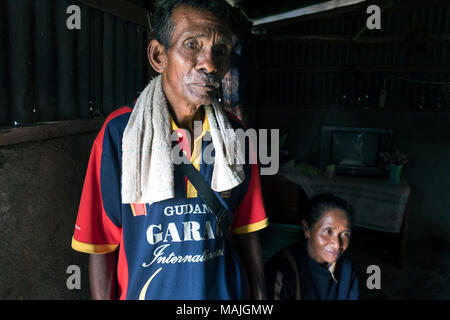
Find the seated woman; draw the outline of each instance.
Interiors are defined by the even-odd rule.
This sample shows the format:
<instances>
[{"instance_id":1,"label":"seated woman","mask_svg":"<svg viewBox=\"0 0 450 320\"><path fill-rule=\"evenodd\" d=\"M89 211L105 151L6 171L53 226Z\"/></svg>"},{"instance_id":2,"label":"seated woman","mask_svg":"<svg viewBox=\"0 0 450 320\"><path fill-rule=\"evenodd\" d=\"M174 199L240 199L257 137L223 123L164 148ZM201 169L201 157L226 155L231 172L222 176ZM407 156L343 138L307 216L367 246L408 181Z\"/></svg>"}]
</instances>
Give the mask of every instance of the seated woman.
<instances>
[{"instance_id":1,"label":"seated woman","mask_svg":"<svg viewBox=\"0 0 450 320\"><path fill-rule=\"evenodd\" d=\"M310 206L305 219L301 220L304 231L305 240L292 245L280 251L266 263L265 268L267 295L268 299L283 300L358 300L358 284L357 277L348 259L341 257L350 244L353 209L346 201L331 194L321 194L310 199Z\"/></svg>"}]
</instances>

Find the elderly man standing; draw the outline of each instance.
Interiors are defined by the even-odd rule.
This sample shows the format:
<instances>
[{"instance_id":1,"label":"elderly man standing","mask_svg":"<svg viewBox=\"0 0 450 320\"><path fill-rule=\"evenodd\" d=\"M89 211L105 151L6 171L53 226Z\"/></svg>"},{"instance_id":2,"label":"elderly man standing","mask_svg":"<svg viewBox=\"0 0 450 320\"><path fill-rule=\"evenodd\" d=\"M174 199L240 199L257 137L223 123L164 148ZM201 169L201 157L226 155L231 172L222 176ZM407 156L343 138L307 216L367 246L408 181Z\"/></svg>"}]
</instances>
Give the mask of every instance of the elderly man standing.
<instances>
[{"instance_id":1,"label":"elderly man standing","mask_svg":"<svg viewBox=\"0 0 450 320\"><path fill-rule=\"evenodd\" d=\"M231 161L228 151L236 138L228 129L246 129L241 122L225 112L217 102L217 90L228 69L231 40L229 5L223 0L206 1L198 0L167 0L160 3L155 14L156 39L151 41L148 47L148 57L151 65L160 75L150 82L133 106L118 109L108 117L93 146L85 181L72 243L75 250L90 254L90 274L91 294L94 299L246 299L265 299L261 246L256 232L268 225L261 194L259 172L256 164L244 164ZM178 164L174 163L174 145L179 148L205 180L229 215L223 220L228 224L222 229L216 222L216 216ZM215 161L207 161L206 149ZM226 241L228 232L233 235L233 241Z\"/></svg>"}]
</instances>

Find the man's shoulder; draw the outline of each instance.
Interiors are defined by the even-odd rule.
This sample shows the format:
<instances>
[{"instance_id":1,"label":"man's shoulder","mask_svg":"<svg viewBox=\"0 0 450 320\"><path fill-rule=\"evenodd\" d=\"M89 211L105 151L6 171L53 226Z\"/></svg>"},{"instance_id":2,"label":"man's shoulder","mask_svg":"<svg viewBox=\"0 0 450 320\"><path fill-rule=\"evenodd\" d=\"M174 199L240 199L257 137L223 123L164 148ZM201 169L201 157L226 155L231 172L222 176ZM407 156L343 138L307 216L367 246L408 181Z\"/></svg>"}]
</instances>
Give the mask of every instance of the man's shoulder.
<instances>
[{"instance_id":1,"label":"man's shoulder","mask_svg":"<svg viewBox=\"0 0 450 320\"><path fill-rule=\"evenodd\" d=\"M128 104L130 105L120 107L116 109L108 115L106 119L104 124L108 126L118 127L122 127L125 128L131 115L134 105L134 103Z\"/></svg>"},{"instance_id":2,"label":"man's shoulder","mask_svg":"<svg viewBox=\"0 0 450 320\"><path fill-rule=\"evenodd\" d=\"M119 107L109 114L106 118L100 131L97 136L96 142L101 146L103 146L103 142L106 135L109 139L114 138L121 138L126 127L128 123L132 110L134 103L133 103L128 106Z\"/></svg>"}]
</instances>

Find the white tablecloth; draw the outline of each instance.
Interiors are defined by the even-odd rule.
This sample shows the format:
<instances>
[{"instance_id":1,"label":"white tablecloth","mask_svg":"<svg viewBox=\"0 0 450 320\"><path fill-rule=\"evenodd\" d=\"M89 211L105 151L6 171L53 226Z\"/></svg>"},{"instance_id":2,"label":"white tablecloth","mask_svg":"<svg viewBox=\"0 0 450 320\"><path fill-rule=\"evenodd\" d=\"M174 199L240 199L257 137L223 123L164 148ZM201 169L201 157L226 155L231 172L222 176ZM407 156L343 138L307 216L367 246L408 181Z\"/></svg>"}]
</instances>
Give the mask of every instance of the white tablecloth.
<instances>
[{"instance_id":1,"label":"white tablecloth","mask_svg":"<svg viewBox=\"0 0 450 320\"><path fill-rule=\"evenodd\" d=\"M280 170L279 174L302 187L306 194L310 197L319 194L328 192L342 198L351 204L354 209L354 225L374 230L396 233L400 233L406 206L410 192L410 185L402 178L400 184L396 185L389 184L386 178L368 178L344 176L337 176L333 178L319 176L303 175L299 169L292 167L285 167Z\"/></svg>"}]
</instances>

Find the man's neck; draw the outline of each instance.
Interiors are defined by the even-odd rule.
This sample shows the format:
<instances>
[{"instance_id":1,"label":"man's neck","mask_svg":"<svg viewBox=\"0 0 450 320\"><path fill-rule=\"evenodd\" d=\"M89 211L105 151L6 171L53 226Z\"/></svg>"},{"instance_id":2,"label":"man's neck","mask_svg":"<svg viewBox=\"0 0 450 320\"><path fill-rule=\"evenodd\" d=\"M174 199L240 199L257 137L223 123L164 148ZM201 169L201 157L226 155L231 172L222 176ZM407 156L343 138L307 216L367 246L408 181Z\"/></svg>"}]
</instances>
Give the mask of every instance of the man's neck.
<instances>
[{"instance_id":1,"label":"man's neck","mask_svg":"<svg viewBox=\"0 0 450 320\"><path fill-rule=\"evenodd\" d=\"M185 129L192 133L194 132L194 121L203 121L204 113L204 108L201 106L190 106L174 108L173 106L169 105L170 114L175 122L179 128Z\"/></svg>"},{"instance_id":2,"label":"man's neck","mask_svg":"<svg viewBox=\"0 0 450 320\"><path fill-rule=\"evenodd\" d=\"M203 121L204 117L204 107L200 106L194 107L178 108L174 108L169 104L170 113L177 126L188 131L190 135L190 145L191 155L194 151L194 142L197 137L195 134L199 135L202 132L195 132L194 127L195 127L194 122L197 121Z\"/></svg>"},{"instance_id":3,"label":"man's neck","mask_svg":"<svg viewBox=\"0 0 450 320\"><path fill-rule=\"evenodd\" d=\"M200 105L191 104L185 101L179 100L171 92L170 88L166 88L163 76L163 89L166 96L167 100L168 107L170 114L178 127L179 128L187 130L191 136L191 146L193 145L195 130L195 121L203 121L204 117L204 107Z\"/></svg>"}]
</instances>

